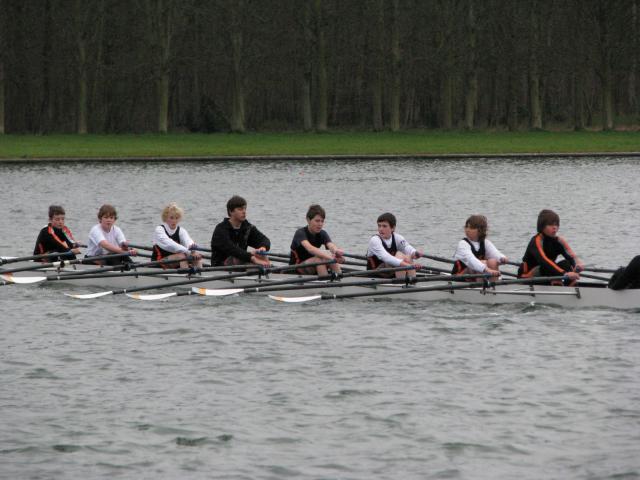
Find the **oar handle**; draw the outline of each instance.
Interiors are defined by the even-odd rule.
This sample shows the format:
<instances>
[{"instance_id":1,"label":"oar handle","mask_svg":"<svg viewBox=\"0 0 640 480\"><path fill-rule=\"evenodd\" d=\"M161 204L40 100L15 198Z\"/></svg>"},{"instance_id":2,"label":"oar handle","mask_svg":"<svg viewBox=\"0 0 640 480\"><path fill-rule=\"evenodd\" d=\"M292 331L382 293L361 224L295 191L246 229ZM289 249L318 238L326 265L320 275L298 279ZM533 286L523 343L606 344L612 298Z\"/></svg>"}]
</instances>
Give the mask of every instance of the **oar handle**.
<instances>
[{"instance_id":1,"label":"oar handle","mask_svg":"<svg viewBox=\"0 0 640 480\"><path fill-rule=\"evenodd\" d=\"M153 246L143 245L131 243L128 243L128 246L135 249L142 250L153 251ZM195 247L197 248L191 248L188 250L209 252L212 250L199 247ZM211 255L202 255L204 258L211 259ZM174 262L177 260L171 260Z\"/></svg>"}]
</instances>

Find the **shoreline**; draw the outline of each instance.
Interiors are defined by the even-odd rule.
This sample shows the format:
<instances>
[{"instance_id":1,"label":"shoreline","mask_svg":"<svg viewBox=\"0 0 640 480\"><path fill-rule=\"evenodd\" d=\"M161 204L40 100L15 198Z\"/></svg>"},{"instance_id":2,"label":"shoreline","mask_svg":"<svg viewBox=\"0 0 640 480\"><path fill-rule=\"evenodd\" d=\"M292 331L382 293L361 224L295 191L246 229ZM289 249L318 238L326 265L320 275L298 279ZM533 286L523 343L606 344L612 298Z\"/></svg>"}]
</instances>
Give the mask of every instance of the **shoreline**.
<instances>
[{"instance_id":1,"label":"shoreline","mask_svg":"<svg viewBox=\"0 0 640 480\"><path fill-rule=\"evenodd\" d=\"M437 160L443 159L456 160L488 158L513 159L560 158L581 158L592 157L601 158L610 157L614 158L635 157L640 157L640 151L622 152L568 152L520 153L457 153L393 154L342 154L296 155L291 154L279 155L233 155L181 156L129 156L107 157L58 157L0 158L0 163L33 163L62 162L66 163L81 162L206 162L231 161L254 161L331 160L403 160L414 159Z\"/></svg>"}]
</instances>

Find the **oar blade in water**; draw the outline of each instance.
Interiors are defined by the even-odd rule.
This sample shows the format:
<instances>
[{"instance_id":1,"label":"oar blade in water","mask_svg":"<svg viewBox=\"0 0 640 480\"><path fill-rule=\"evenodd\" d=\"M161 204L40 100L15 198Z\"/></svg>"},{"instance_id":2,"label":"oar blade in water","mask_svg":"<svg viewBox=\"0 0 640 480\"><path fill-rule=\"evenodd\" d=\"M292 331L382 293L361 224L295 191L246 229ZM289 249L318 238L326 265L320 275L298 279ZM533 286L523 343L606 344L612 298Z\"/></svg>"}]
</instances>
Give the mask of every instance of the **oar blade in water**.
<instances>
[{"instance_id":1,"label":"oar blade in water","mask_svg":"<svg viewBox=\"0 0 640 480\"><path fill-rule=\"evenodd\" d=\"M170 293L150 294L140 294L136 293L130 294L125 294L130 298L138 300L146 300L150 301L166 299L177 295L177 292L168 292Z\"/></svg>"},{"instance_id":2,"label":"oar blade in water","mask_svg":"<svg viewBox=\"0 0 640 480\"><path fill-rule=\"evenodd\" d=\"M46 280L46 277L18 277L11 274L2 274L0 276L4 281L8 283L23 284L29 284L41 282Z\"/></svg>"},{"instance_id":3,"label":"oar blade in water","mask_svg":"<svg viewBox=\"0 0 640 480\"><path fill-rule=\"evenodd\" d=\"M78 299L92 299L101 297L113 294L113 291L102 291L104 292L100 292L85 294L75 294L65 293L66 296Z\"/></svg>"},{"instance_id":4,"label":"oar blade in water","mask_svg":"<svg viewBox=\"0 0 640 480\"><path fill-rule=\"evenodd\" d=\"M243 288L233 289L208 289L204 288L192 287L192 292L199 295L208 296L226 296L241 293L245 290Z\"/></svg>"},{"instance_id":5,"label":"oar blade in water","mask_svg":"<svg viewBox=\"0 0 640 480\"><path fill-rule=\"evenodd\" d=\"M321 295L317 295L301 297L288 297L269 295L269 298L276 301L287 303L300 303L323 299Z\"/></svg>"}]
</instances>

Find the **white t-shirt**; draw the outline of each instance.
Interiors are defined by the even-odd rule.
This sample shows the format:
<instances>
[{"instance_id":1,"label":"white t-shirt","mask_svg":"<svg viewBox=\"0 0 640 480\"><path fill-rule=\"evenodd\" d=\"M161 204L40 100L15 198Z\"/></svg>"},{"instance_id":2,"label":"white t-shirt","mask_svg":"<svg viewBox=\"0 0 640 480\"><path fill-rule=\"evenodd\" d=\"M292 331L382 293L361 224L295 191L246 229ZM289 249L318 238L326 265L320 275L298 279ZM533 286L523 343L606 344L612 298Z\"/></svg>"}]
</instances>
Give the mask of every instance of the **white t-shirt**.
<instances>
[{"instance_id":1,"label":"white t-shirt","mask_svg":"<svg viewBox=\"0 0 640 480\"><path fill-rule=\"evenodd\" d=\"M110 243L119 247L123 243L127 241L121 229L114 224L109 232L105 232L100 224L94 225L90 231L87 245L86 256L98 256L105 255L112 253L100 246L100 242L105 240Z\"/></svg>"},{"instance_id":2,"label":"white t-shirt","mask_svg":"<svg viewBox=\"0 0 640 480\"><path fill-rule=\"evenodd\" d=\"M486 272L487 266L474 256L471 246L464 240L460 240L454 255L454 260L460 260L470 269L475 272ZM486 239L484 240L485 248L485 258L499 260L505 257L494 245L490 240ZM477 252L481 246L479 242L469 240Z\"/></svg>"},{"instance_id":3,"label":"white t-shirt","mask_svg":"<svg viewBox=\"0 0 640 480\"><path fill-rule=\"evenodd\" d=\"M178 243L171 239L167 234L172 235L174 234L177 228L173 230L165 223L156 227L154 231L152 242L163 250L175 253L189 253L189 247L195 244L195 242L191 238L185 228L181 227L179 235L180 243Z\"/></svg>"},{"instance_id":4,"label":"white t-shirt","mask_svg":"<svg viewBox=\"0 0 640 480\"><path fill-rule=\"evenodd\" d=\"M390 248L392 244L393 237L395 237L396 246L398 251L412 257L416 251L416 249L408 243L402 235L393 232L391 239L384 240L378 235L371 236L368 246L367 257L375 256L384 263L396 267L399 267L403 261L388 253L383 246L382 242L384 241L385 245Z\"/></svg>"}]
</instances>

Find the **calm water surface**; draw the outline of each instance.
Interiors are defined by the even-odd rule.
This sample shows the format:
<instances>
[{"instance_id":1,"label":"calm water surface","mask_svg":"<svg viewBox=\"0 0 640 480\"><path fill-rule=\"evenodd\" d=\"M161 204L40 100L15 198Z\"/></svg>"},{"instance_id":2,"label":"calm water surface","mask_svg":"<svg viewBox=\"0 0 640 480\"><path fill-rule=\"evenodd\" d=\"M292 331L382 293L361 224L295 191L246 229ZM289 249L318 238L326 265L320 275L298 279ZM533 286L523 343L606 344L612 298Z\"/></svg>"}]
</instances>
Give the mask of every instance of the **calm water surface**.
<instances>
[{"instance_id":1,"label":"calm water surface","mask_svg":"<svg viewBox=\"0 0 640 480\"><path fill-rule=\"evenodd\" d=\"M137 302L119 295L85 302L63 297L64 286L0 286L0 432L0 478L41 479L133 478L174 479L623 479L640 478L640 312L521 305L493 306L377 300L354 300L282 306L262 297L207 298L181 297L162 302ZM490 237L504 253L517 260L534 230L538 210L552 207L562 216L561 232L587 264L614 267L640 252L640 163L632 159L464 160L460 161L284 162L0 165L1 188L0 255L28 255L51 202L67 208L67 223L78 238L84 241L100 204L108 202L119 208L119 224L131 241L148 244L163 205L175 200L187 209L183 224L197 242L207 245L214 225L223 218L226 199L237 192L249 201L249 219L271 238L274 250L286 251L295 228L303 225L307 205L317 201L328 210L326 227L336 243L353 253L363 253L379 212L390 210L399 217L398 231L427 252L450 257L470 213L484 213L490 218Z\"/></svg>"}]
</instances>

